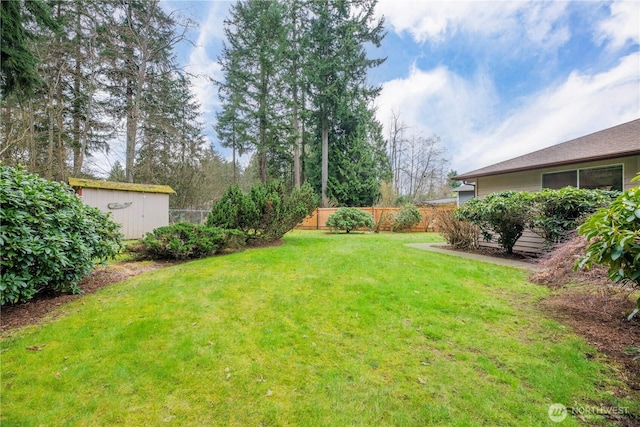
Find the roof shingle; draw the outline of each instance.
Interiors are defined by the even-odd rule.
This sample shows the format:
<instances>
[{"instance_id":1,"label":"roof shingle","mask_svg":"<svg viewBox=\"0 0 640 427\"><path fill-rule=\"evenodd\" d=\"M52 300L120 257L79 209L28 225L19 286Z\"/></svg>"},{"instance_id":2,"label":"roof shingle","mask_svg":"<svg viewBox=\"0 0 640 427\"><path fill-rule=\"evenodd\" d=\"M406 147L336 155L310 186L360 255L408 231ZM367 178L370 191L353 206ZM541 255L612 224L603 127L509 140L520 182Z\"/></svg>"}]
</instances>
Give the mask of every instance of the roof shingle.
<instances>
[{"instance_id":1,"label":"roof shingle","mask_svg":"<svg viewBox=\"0 0 640 427\"><path fill-rule=\"evenodd\" d=\"M640 154L640 118L632 121L565 142L521 156L479 169L456 176L454 179L463 180L479 177L546 167L570 164Z\"/></svg>"}]
</instances>

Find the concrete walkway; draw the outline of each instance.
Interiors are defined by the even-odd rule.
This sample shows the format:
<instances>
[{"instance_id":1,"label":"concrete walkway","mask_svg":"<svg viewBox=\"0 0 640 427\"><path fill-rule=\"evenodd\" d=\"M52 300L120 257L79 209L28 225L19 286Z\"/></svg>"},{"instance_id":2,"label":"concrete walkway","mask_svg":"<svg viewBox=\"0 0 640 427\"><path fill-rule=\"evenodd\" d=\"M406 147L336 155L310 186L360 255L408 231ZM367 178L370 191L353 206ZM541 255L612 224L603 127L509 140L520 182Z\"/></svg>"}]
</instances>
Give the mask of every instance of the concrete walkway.
<instances>
[{"instance_id":1,"label":"concrete walkway","mask_svg":"<svg viewBox=\"0 0 640 427\"><path fill-rule=\"evenodd\" d=\"M447 245L440 243L412 243L410 244L406 244L405 246L427 251L436 252L442 254L479 261L517 268L525 269L535 271L539 269L538 264L522 261L495 257L446 249Z\"/></svg>"}]
</instances>

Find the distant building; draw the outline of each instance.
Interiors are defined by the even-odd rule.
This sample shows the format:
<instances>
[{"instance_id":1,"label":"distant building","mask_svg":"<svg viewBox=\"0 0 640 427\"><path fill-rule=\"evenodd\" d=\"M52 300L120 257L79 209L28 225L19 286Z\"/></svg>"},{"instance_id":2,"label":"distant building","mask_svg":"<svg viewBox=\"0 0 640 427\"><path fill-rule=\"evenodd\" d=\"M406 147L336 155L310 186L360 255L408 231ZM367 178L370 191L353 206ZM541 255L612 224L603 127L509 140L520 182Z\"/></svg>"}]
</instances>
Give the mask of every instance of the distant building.
<instances>
[{"instance_id":1,"label":"distant building","mask_svg":"<svg viewBox=\"0 0 640 427\"><path fill-rule=\"evenodd\" d=\"M461 206L465 202L475 197L475 186L467 184L464 184L454 189L451 191L457 193L457 206Z\"/></svg>"},{"instance_id":2,"label":"distant building","mask_svg":"<svg viewBox=\"0 0 640 427\"><path fill-rule=\"evenodd\" d=\"M69 178L69 183L86 204L97 208L104 212L111 213L114 221L122 225L120 232L124 234L125 239L139 239L156 228L169 225L169 195L176 193L170 186L114 182L88 179Z\"/></svg>"}]
</instances>

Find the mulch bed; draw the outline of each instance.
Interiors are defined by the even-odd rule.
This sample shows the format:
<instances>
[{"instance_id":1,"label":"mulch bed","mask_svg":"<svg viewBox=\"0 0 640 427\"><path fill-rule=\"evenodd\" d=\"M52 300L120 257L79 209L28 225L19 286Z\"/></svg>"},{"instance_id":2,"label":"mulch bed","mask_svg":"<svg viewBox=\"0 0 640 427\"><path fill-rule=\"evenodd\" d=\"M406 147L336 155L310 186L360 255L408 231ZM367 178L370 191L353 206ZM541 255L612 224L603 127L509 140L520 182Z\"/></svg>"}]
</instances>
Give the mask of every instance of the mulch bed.
<instances>
[{"instance_id":1,"label":"mulch bed","mask_svg":"<svg viewBox=\"0 0 640 427\"><path fill-rule=\"evenodd\" d=\"M82 297L109 285L120 282L130 277L150 271L176 264L176 262L121 262L105 266L97 267L90 276L83 279L79 284L84 293L75 295L59 293L47 293L37 294L35 298L25 303L11 306L5 306L0 309L0 331L6 331L28 325L39 323L56 308L68 302Z\"/></svg>"}]
</instances>

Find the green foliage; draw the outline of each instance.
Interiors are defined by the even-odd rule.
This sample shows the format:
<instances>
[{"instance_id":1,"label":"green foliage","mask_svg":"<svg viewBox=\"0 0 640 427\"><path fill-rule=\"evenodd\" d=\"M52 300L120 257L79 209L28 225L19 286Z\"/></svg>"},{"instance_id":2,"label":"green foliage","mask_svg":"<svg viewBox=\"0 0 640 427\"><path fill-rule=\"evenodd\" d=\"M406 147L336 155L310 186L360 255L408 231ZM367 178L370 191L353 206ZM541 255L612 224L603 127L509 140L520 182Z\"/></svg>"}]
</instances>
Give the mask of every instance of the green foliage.
<instances>
[{"instance_id":1,"label":"green foliage","mask_svg":"<svg viewBox=\"0 0 640 427\"><path fill-rule=\"evenodd\" d=\"M460 220L454 217L453 212L449 210L438 210L435 217L437 222L437 228L440 235L446 240L448 244L457 249L471 249L477 247L478 230L477 227L469 222Z\"/></svg>"},{"instance_id":2,"label":"green foliage","mask_svg":"<svg viewBox=\"0 0 640 427\"><path fill-rule=\"evenodd\" d=\"M50 6L43 0L14 0L0 2L0 33L2 37L2 43L0 47L0 91L4 97L12 93L17 92L21 95L31 96L42 83L42 79L38 71L39 59L34 51L31 43L36 37L37 32L47 29L54 30L60 30L60 25L52 16Z\"/></svg>"},{"instance_id":3,"label":"green foliage","mask_svg":"<svg viewBox=\"0 0 640 427\"><path fill-rule=\"evenodd\" d=\"M371 229L374 225L374 221L372 215L357 208L351 207L344 207L339 209L327 218L326 225L330 227L335 231L342 230L348 233L359 228L366 228Z\"/></svg>"},{"instance_id":4,"label":"green foliage","mask_svg":"<svg viewBox=\"0 0 640 427\"><path fill-rule=\"evenodd\" d=\"M461 220L468 221L479 227L485 241L491 241L497 234L497 242L508 253L513 253L513 247L522 234L527 224L528 218L528 209L533 197L527 192L505 191L490 194L483 199L475 198L470 200L454 211L454 218Z\"/></svg>"},{"instance_id":5,"label":"green foliage","mask_svg":"<svg viewBox=\"0 0 640 427\"><path fill-rule=\"evenodd\" d=\"M219 200L215 203L208 215L206 225L226 229L238 229L247 232L251 229L257 215L256 207L246 195L242 191L239 186L235 185L229 187Z\"/></svg>"},{"instance_id":6,"label":"green foliage","mask_svg":"<svg viewBox=\"0 0 640 427\"><path fill-rule=\"evenodd\" d=\"M585 256L577 263L576 268L588 267L594 263L604 264L609 267L609 278L617 282L630 282L640 287L640 186L628 190L621 194L609 207L600 209L586 220L584 224L579 227L579 234L585 236L591 243L586 252Z\"/></svg>"},{"instance_id":7,"label":"green foliage","mask_svg":"<svg viewBox=\"0 0 640 427\"><path fill-rule=\"evenodd\" d=\"M122 250L121 236L118 231L120 226L112 221L108 215L83 203L67 185L42 179L23 170L0 165L0 244L2 248L0 290L0 304L24 302L32 298L37 292L48 290L77 293L82 292L78 285L81 278L89 274L98 261L106 261Z\"/></svg>"},{"instance_id":8,"label":"green foliage","mask_svg":"<svg viewBox=\"0 0 640 427\"><path fill-rule=\"evenodd\" d=\"M150 259L175 259L179 260L201 258L213 255L217 252L225 249L236 250L244 245L244 233L237 230L225 230L215 227L200 226L188 223L177 223L172 225L158 228L147 234L141 241L139 246L135 251Z\"/></svg>"},{"instance_id":9,"label":"green foliage","mask_svg":"<svg viewBox=\"0 0 640 427\"><path fill-rule=\"evenodd\" d=\"M544 189L538 193L534 193L530 213L529 227L537 234L543 238L547 246L566 241L571 232L575 231L582 221L589 215L593 213L599 208L608 206L619 193L615 192L598 190L580 189L573 187L567 187L560 189Z\"/></svg>"},{"instance_id":10,"label":"green foliage","mask_svg":"<svg viewBox=\"0 0 640 427\"><path fill-rule=\"evenodd\" d=\"M230 187L220 200L214 205L207 219L207 226L229 229L237 229L243 231L247 236L247 244L253 244L264 243L279 240L286 233L291 230L307 216L313 212L317 204L315 195L310 186L304 185L288 194L282 182L274 181L267 184L260 184L254 185L246 196L237 186Z\"/></svg>"},{"instance_id":11,"label":"green foliage","mask_svg":"<svg viewBox=\"0 0 640 427\"><path fill-rule=\"evenodd\" d=\"M328 141L330 148L328 155L328 161L331 166L328 170L327 196L336 202L338 206L374 206L381 197L381 183L386 179L390 179L390 167L385 148L386 144L382 136L382 128L376 120L372 111L368 111L365 104L355 108L350 106L339 109L334 113L335 125L329 130ZM312 182L316 191L321 192L321 159L320 140L310 142L310 148L313 150L306 164L307 168L306 173L308 181Z\"/></svg>"},{"instance_id":12,"label":"green foliage","mask_svg":"<svg viewBox=\"0 0 640 427\"><path fill-rule=\"evenodd\" d=\"M412 204L405 204L399 211L393 220L391 228L393 232L399 231L403 231L408 230L418 224L422 221L422 216L420 212L416 206Z\"/></svg>"}]
</instances>

